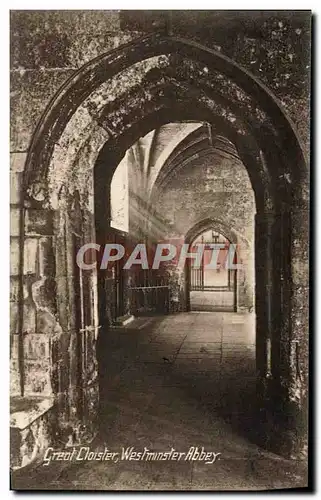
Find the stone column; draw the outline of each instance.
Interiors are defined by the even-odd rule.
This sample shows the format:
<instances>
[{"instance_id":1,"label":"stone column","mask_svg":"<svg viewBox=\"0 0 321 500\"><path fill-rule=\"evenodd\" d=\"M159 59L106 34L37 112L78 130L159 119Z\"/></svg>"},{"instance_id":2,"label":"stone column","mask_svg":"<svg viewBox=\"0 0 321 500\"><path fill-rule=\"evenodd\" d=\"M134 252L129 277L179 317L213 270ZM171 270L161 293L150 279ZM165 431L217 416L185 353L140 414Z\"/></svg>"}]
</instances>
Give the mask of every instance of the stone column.
<instances>
[{"instance_id":1,"label":"stone column","mask_svg":"<svg viewBox=\"0 0 321 500\"><path fill-rule=\"evenodd\" d=\"M283 214L286 221L286 231L283 237L283 259L289 259L284 266L285 270L282 283L283 297L283 319L280 332L280 391L283 397L278 407L281 424L280 434L283 435L283 444L281 452L291 457L298 458L307 453L308 403L309 321L309 214L306 207L298 209L293 209Z\"/></svg>"},{"instance_id":2,"label":"stone column","mask_svg":"<svg viewBox=\"0 0 321 500\"><path fill-rule=\"evenodd\" d=\"M97 275L96 270L83 270L78 267L76 261L77 252L84 243L94 242L94 216L87 210L81 208L77 193L70 194L66 191L60 200L59 209L56 214L55 221L55 250L58 315L62 330L62 334L56 347L57 355L57 370L59 375L58 392L59 408L62 423L72 429L67 437L69 444L76 444L92 437L95 430L99 402L96 345L98 334L98 318ZM93 259L99 258L97 254L93 253Z\"/></svg>"},{"instance_id":3,"label":"stone column","mask_svg":"<svg viewBox=\"0 0 321 500\"><path fill-rule=\"evenodd\" d=\"M266 419L265 444L276 452L291 457L298 457L305 449L307 422L308 354L308 229L307 210L296 210L285 208L279 214L271 213L259 214L256 218L256 301L257 323L257 355L258 389L260 405L264 410Z\"/></svg>"},{"instance_id":4,"label":"stone column","mask_svg":"<svg viewBox=\"0 0 321 500\"><path fill-rule=\"evenodd\" d=\"M256 215L255 224L255 256L256 278L256 347L257 379L258 426L260 427L259 438L263 446L274 451L276 446L273 429L275 425L275 412L278 402L282 398L280 388L280 330L285 312L282 306L281 289L283 274L281 263L282 247L282 216L273 212L265 212Z\"/></svg>"},{"instance_id":5,"label":"stone column","mask_svg":"<svg viewBox=\"0 0 321 500\"><path fill-rule=\"evenodd\" d=\"M275 214L271 213L258 213L255 219L255 251L256 273L256 317L257 324L256 345L257 369L261 395L264 399L266 395L268 381L272 376L272 368L271 349L273 333L273 323L272 319L276 311L272 309L276 302L273 296L275 284L273 280L275 274L274 261L273 257L274 253L275 233Z\"/></svg>"}]
</instances>

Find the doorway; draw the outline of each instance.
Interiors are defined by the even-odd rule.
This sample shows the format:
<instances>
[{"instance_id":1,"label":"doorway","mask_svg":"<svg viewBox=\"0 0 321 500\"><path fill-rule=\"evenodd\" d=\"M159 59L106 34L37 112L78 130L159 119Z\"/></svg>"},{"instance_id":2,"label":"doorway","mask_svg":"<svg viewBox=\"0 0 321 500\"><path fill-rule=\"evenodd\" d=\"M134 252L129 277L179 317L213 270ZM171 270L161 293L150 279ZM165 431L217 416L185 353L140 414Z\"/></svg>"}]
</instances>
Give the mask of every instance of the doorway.
<instances>
[{"instance_id":1,"label":"doorway","mask_svg":"<svg viewBox=\"0 0 321 500\"><path fill-rule=\"evenodd\" d=\"M196 266L192 263L189 268L190 276L189 280L190 286L190 307L192 311L217 311L236 312L237 308L237 270L228 265L228 254L230 242L225 236L214 230L208 230L195 238L191 245L191 251L194 253L199 245L204 245L204 252L199 266ZM217 254L217 260L215 266L211 263L213 255L213 245L218 245L221 247ZM236 261L236 255L234 255L233 265Z\"/></svg>"},{"instance_id":2,"label":"doorway","mask_svg":"<svg viewBox=\"0 0 321 500\"><path fill-rule=\"evenodd\" d=\"M101 189L105 189L108 178L130 144L141 135L170 120L186 120L191 119L208 122L221 131L235 144L241 158L248 170L257 202L255 224L257 337L256 354L263 404L267 401L265 391L272 372L273 378L273 395L277 394L279 404L300 411L305 404L304 394L294 401L289 396L296 380L305 387L307 367L306 333L301 323L306 324L308 300L302 300L306 291L307 273L297 265L307 247L308 239L305 235L307 203L305 193L307 170L302 150L292 126L273 95L253 77L228 58L205 47L197 47L181 39L155 37L136 41L98 58L86 65L70 79L51 103L38 126L29 149L24 172L24 196L29 198L34 193L34 203L39 209L41 198L47 202L51 198L54 211L58 189L64 180L68 185L67 199L73 193L79 179L90 178L89 167L98 153L107 159L101 167ZM101 106L99 125L94 122L90 128L84 120L78 119L83 113L84 100L107 79L112 79L132 64L152 55L172 53L181 55L179 61L173 57L168 61L171 78L167 78L167 69L147 72L144 82L151 90L141 95L141 86L126 89L120 97ZM228 76L250 98L234 100L230 95L225 103L218 99L210 78L215 71L221 71L224 86ZM69 322L65 326L68 311L75 324L74 291L66 295L66 305L59 314L59 326L68 340L70 329ZM67 395L69 381L76 370L68 358L70 343L65 341L61 347L60 359L66 358L67 374L58 391ZM85 327L96 334L104 330L103 320L98 326L92 318L96 318L97 302L92 300L93 313ZM90 197L85 188L82 192L82 203L86 211L86 220L92 221L93 213ZM190 88L186 88L185 73L181 71L183 62L192 75ZM207 76L194 71L196 63L204 64ZM95 186L95 198L106 204L106 192L99 197ZM48 173L53 181L54 189L46 189ZM63 246L54 251L66 250L66 254L70 260L70 249ZM84 241L89 241L93 227L89 227ZM21 319L18 335L23 339L23 323ZM96 371L92 369L90 374L85 374L92 382ZM168 101L167 96L175 96L178 104ZM298 321L296 309L298 303L302 304ZM284 379L289 386L289 392L283 392ZM77 148L70 147L78 142L80 136L83 141ZM296 371L299 361L302 368L298 376ZM300 355L295 348L300 341ZM24 262L22 258L20 264L22 275ZM253 108L258 110L257 116L253 116ZM23 297L23 281L19 291ZM67 273L63 281L69 284ZM88 155L88 144L93 145ZM68 173L77 172L73 177Z\"/></svg>"}]
</instances>

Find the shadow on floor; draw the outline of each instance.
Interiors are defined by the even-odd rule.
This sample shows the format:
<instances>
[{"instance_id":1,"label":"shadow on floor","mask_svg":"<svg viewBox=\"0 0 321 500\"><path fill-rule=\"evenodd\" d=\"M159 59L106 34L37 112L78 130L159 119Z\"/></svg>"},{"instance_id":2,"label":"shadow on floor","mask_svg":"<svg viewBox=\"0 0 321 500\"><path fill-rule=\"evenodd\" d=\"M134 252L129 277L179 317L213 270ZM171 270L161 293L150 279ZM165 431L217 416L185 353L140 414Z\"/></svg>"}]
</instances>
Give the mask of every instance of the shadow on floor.
<instances>
[{"instance_id":1,"label":"shadow on floor","mask_svg":"<svg viewBox=\"0 0 321 500\"><path fill-rule=\"evenodd\" d=\"M140 319L124 328L115 328L102 333L99 345L101 404L100 432L94 443L89 444L91 449L118 451L132 447L137 451L164 452L172 450L187 454L191 448L217 453L218 459L210 465L198 459L177 461L137 461L121 460L117 463L104 462L54 463L46 468L40 466L27 476L21 470L20 480L16 479L15 488L27 481L29 488L103 490L210 490L214 491L255 490L302 487L306 485L306 466L303 462L286 460L267 452L258 444L260 423L257 418L255 364L255 316L250 314L218 313L191 313Z\"/></svg>"}]
</instances>

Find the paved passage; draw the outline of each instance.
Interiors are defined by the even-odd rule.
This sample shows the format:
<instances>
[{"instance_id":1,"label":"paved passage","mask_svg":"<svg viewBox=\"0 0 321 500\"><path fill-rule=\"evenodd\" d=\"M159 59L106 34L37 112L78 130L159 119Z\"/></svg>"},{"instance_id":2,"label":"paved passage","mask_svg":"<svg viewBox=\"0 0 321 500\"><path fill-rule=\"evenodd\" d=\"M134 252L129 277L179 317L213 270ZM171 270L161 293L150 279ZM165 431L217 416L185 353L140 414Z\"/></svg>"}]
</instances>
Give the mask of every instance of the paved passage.
<instances>
[{"instance_id":1,"label":"paved passage","mask_svg":"<svg viewBox=\"0 0 321 500\"><path fill-rule=\"evenodd\" d=\"M249 490L305 486L305 473L300 463L284 459L263 450L255 444L256 428L253 413L255 405L255 315L248 314L191 312L158 318L139 318L125 328L112 330L106 333L106 343L102 376L102 425L100 436L90 445L91 450L121 452L122 448L133 447L136 452L172 452L187 453L192 448L217 454L214 463L206 464L204 460L185 460L186 455L181 455L181 460L119 460L116 464L109 461L57 462L31 470L28 475L29 484L43 488L122 490Z\"/></svg>"},{"instance_id":2,"label":"paved passage","mask_svg":"<svg viewBox=\"0 0 321 500\"><path fill-rule=\"evenodd\" d=\"M234 291L219 290L214 291L190 291L190 305L192 311L227 311L229 312L234 310Z\"/></svg>"}]
</instances>

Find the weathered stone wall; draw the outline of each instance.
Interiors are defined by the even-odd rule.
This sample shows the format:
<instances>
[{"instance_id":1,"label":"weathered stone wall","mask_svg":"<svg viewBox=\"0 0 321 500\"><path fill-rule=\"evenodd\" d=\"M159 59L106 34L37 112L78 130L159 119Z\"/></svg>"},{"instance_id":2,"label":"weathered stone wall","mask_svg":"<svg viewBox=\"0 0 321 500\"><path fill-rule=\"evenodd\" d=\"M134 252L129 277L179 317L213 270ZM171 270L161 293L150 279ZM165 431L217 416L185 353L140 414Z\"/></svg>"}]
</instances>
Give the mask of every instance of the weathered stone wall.
<instances>
[{"instance_id":1,"label":"weathered stone wall","mask_svg":"<svg viewBox=\"0 0 321 500\"><path fill-rule=\"evenodd\" d=\"M11 388L12 394L20 394L20 383L18 372L19 331L23 334L22 348L25 360L24 366L25 390L25 395L52 395L51 378L51 349L49 335L54 332L55 324L55 283L53 278L55 267L52 250L53 222L46 211L34 207L24 208L25 212L24 241L20 238L21 196L21 189L23 162L26 154L14 152L11 156L11 288L11 361L12 367ZM23 300L23 324L19 324L19 304ZM23 276L20 275L20 254L23 250ZM20 279L22 279L23 291L23 297L19 297L20 289Z\"/></svg>"},{"instance_id":2,"label":"weathered stone wall","mask_svg":"<svg viewBox=\"0 0 321 500\"><path fill-rule=\"evenodd\" d=\"M12 394L20 394L20 386L18 360L18 335L19 328L18 324L19 304L20 299L19 294L19 279L20 243L19 239L20 225L20 218L21 188L24 164L26 155L12 153L10 160L10 190L11 188L10 207L11 222L10 229L10 296L10 337L11 350L10 363L11 367L10 374L10 389ZM34 330L35 318L31 325L31 330Z\"/></svg>"},{"instance_id":3,"label":"weathered stone wall","mask_svg":"<svg viewBox=\"0 0 321 500\"><path fill-rule=\"evenodd\" d=\"M121 25L122 29L151 32L156 29L168 31L176 36L181 36L200 43L227 56L252 73L264 83L277 96L295 124L308 155L309 149L309 88L311 65L310 51L311 37L311 11L238 11L214 11L174 11L169 15L163 12L150 12L143 15L141 11L131 12L122 12L121 17Z\"/></svg>"},{"instance_id":4,"label":"weathered stone wall","mask_svg":"<svg viewBox=\"0 0 321 500\"><path fill-rule=\"evenodd\" d=\"M119 31L120 21L118 12L106 11L105 15L99 12L88 11L11 11L11 43L11 147L13 151L24 151L28 148L31 137L40 118L50 100L54 94L73 73L84 64L93 58L124 43L129 41L137 35Z\"/></svg>"},{"instance_id":5,"label":"weathered stone wall","mask_svg":"<svg viewBox=\"0 0 321 500\"><path fill-rule=\"evenodd\" d=\"M127 125L135 121L138 103L142 102L142 117L148 113L148 102L153 100L154 92L168 92L170 100L181 94L185 97L182 87L184 77L188 88L189 74L195 88L207 83L207 67L199 68L196 63L180 64L174 70L181 69L179 90L171 88L154 87L153 79L163 82L160 68L167 67L166 81L171 81L171 62L167 55L157 56L146 62L140 62L102 85L92 99L80 105L56 144L47 181L50 185L49 199L42 196L41 186L34 185L30 203L23 207L26 211L25 235L21 234L17 216L21 207L20 190L28 147L44 110L58 89L86 62L145 33L164 31L199 42L228 56L258 77L280 100L294 122L299 135L308 153L309 63L310 14L286 12L249 14L184 12L173 13L171 19L164 13L153 14L124 12L64 11L18 11L11 13L11 206L13 218L11 226L11 264L12 394L20 393L17 354L17 334L23 335L26 369L25 378L25 395L59 393L72 403L78 398L74 393L76 377L69 387L68 370L63 369L70 361L68 354L74 346L72 333L81 325L90 337L89 347L93 351L97 325L95 314L97 299L87 291L94 288L95 277L74 276L74 252L77 245L93 239L93 201L92 172L100 147L116 132L126 130L128 112L132 112ZM306 332L300 325L301 320L307 326L307 302L308 290L306 266L307 247L304 256L300 253L298 266L293 262L293 269L296 280L296 300L302 296L304 305L291 304L291 313L285 311L282 317L291 318L292 338L302 340L301 356L305 375L307 371L307 349ZM246 111L245 122L249 115L257 117L257 128L266 124L266 117L250 103L243 101L243 93L227 79L223 78L219 87L222 94ZM80 325L72 324L76 317L73 305L74 279L87 280L85 301L88 307ZM82 223L73 228L73 199L78 189ZM303 210L301 215L293 214L293 250L296 245L301 250L302 234L295 232L295 221L307 216ZM56 352L47 348L53 339L59 339L57 350L66 354L58 359L49 359ZM63 214L72 216L62 225L61 235L52 225ZM107 120L95 121L107 101L110 106ZM95 378L95 354L91 353L88 381ZM285 366L288 365L289 338L283 338ZM22 250L24 254L22 288L18 286ZM19 325L18 302L23 303L23 323ZM68 264L57 272L57 264L67 258ZM227 114L237 130L238 122L233 115ZM149 69L147 88L143 79ZM201 89L196 99L203 102ZM67 201L66 207L61 210L62 200ZM289 328L285 323L282 327L287 334ZM223 105L217 111L227 113ZM112 105L126 91L125 97ZM51 366L60 367L52 373ZM126 109L129 101L133 109ZM37 369L37 382L33 375ZM66 296L69 301L65 311ZM55 273L58 280L51 279Z\"/></svg>"},{"instance_id":6,"label":"weathered stone wall","mask_svg":"<svg viewBox=\"0 0 321 500\"><path fill-rule=\"evenodd\" d=\"M97 12L93 11L12 11L11 16L11 87L12 91L11 110L11 145L13 151L25 151L29 144L31 136L46 105L57 90L74 71L93 58L111 49L135 39L144 32L157 31L160 26L151 19L144 23L144 13L139 13L137 23L134 14L114 11ZM309 54L310 32L310 13L302 14L287 12L242 14L215 11L203 13L197 12L176 12L172 21L172 29L174 33L202 43L225 54L253 73L268 86L283 103L297 127L303 141L308 144L308 122L310 58ZM163 18L166 14L158 13Z\"/></svg>"},{"instance_id":7,"label":"weathered stone wall","mask_svg":"<svg viewBox=\"0 0 321 500\"><path fill-rule=\"evenodd\" d=\"M94 57L132 39L131 35L119 32L119 14L115 12L107 12L104 18L97 12L88 12L12 11L11 16L11 131L10 135L11 225L11 294L10 300L11 312L11 394L20 394L20 380L18 366L18 334L20 329L24 336L24 395L47 395L52 393L53 369L52 348L53 337L61 335L61 326L58 318L61 288L56 295L54 247L60 241L53 241L53 214L46 210L36 200L30 208L26 207L25 237L22 246L24 254L23 285L24 293L23 324L19 326L19 297L20 249L19 228L23 172L28 148L37 125L49 101L66 80L81 66ZM42 196L35 188L34 196L41 202Z\"/></svg>"}]
</instances>

